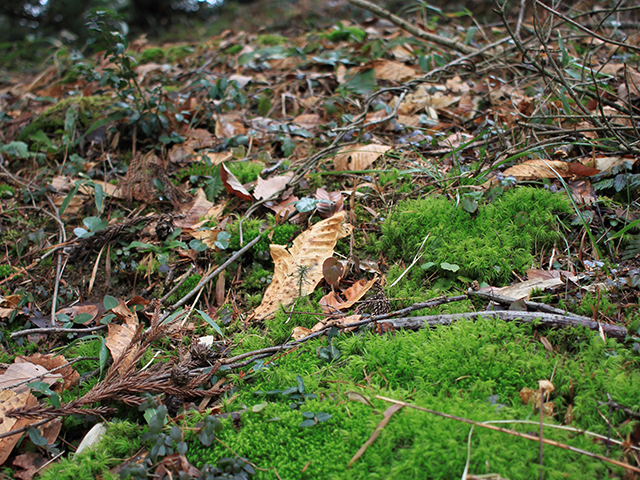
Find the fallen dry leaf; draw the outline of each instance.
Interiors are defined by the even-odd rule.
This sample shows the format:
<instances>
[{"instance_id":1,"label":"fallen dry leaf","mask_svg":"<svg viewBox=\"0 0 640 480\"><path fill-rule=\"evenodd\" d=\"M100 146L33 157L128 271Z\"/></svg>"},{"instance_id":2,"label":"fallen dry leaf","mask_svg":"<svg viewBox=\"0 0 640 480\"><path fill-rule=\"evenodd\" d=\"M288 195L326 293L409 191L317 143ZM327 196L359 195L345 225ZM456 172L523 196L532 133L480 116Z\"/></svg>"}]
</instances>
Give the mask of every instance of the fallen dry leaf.
<instances>
[{"instance_id":1,"label":"fallen dry leaf","mask_svg":"<svg viewBox=\"0 0 640 480\"><path fill-rule=\"evenodd\" d=\"M527 161L504 170L503 175L515 177L518 181L527 180L532 180L544 178L557 178L559 174L563 178L569 178L577 175L584 176L593 176L601 171L584 165L578 162L565 162L557 160L547 160L535 159Z\"/></svg>"},{"instance_id":2,"label":"fallen dry leaf","mask_svg":"<svg viewBox=\"0 0 640 480\"><path fill-rule=\"evenodd\" d=\"M174 221L175 226L191 233L208 221L217 218L224 208L222 205L215 205L207 199L202 187L197 192L194 199L183 207L180 212L185 218L176 217Z\"/></svg>"},{"instance_id":3,"label":"fallen dry leaf","mask_svg":"<svg viewBox=\"0 0 640 480\"><path fill-rule=\"evenodd\" d=\"M63 355L45 354L37 353L26 357L22 356L17 356L15 360L16 363L30 363L41 366L50 371L56 368L60 368L54 372L63 378L64 382L61 386L66 390L72 388L77 385L80 379L80 375L78 373L72 366L68 365L64 367L68 362Z\"/></svg>"},{"instance_id":4,"label":"fallen dry leaf","mask_svg":"<svg viewBox=\"0 0 640 480\"><path fill-rule=\"evenodd\" d=\"M123 353L129 346L138 329L139 322L136 314L130 311L124 302L120 300L118 305L111 311L121 320L125 322L124 324L109 323L106 345L111 353L114 362L118 360ZM119 368L120 373L128 367L128 362L125 360Z\"/></svg>"},{"instance_id":5,"label":"fallen dry leaf","mask_svg":"<svg viewBox=\"0 0 640 480\"><path fill-rule=\"evenodd\" d=\"M271 255L275 265L273 279L265 293L262 302L253 313L254 320L262 320L272 317L278 309L280 304L287 305L293 302L300 296L305 296L312 292L323 277L322 264L326 258L333 256L333 250L338 239L348 235L349 228L343 225L345 218L345 213L341 212L332 217L317 223L294 239L290 252L282 245L270 245ZM307 269L303 276L299 275L300 269Z\"/></svg>"},{"instance_id":6,"label":"fallen dry leaf","mask_svg":"<svg viewBox=\"0 0 640 480\"><path fill-rule=\"evenodd\" d=\"M357 144L343 147L338 153L334 159L334 167L336 171L343 171L364 170L374 163L377 159L392 147L376 144Z\"/></svg>"},{"instance_id":7,"label":"fallen dry leaf","mask_svg":"<svg viewBox=\"0 0 640 480\"><path fill-rule=\"evenodd\" d=\"M242 199L250 201L254 199L253 197L244 187L238 180L228 169L224 164L221 164L220 171L220 175L223 183L228 194L234 195Z\"/></svg>"},{"instance_id":8,"label":"fallen dry leaf","mask_svg":"<svg viewBox=\"0 0 640 480\"><path fill-rule=\"evenodd\" d=\"M17 393L12 390L2 390L0 393L0 434L4 434L13 430L17 430L37 421L37 419L27 419L23 417L18 418L12 417L8 417L6 413L17 408L34 406L38 404L37 399L28 391ZM0 465L4 464L11 453L14 447L20 439L22 435L16 434L0 439Z\"/></svg>"},{"instance_id":9,"label":"fallen dry leaf","mask_svg":"<svg viewBox=\"0 0 640 480\"><path fill-rule=\"evenodd\" d=\"M292 195L278 203L271 201L265 203L265 207L266 206L277 214L282 218L286 218L297 211L295 205L295 203L299 201L299 198L293 195Z\"/></svg>"},{"instance_id":10,"label":"fallen dry leaf","mask_svg":"<svg viewBox=\"0 0 640 480\"><path fill-rule=\"evenodd\" d=\"M276 193L284 189L293 177L293 173L288 173L288 174L272 177L266 180L262 179L259 175L258 177L256 186L254 190L254 195L256 199L260 200L269 198Z\"/></svg>"},{"instance_id":11,"label":"fallen dry leaf","mask_svg":"<svg viewBox=\"0 0 640 480\"><path fill-rule=\"evenodd\" d=\"M58 380L62 379L62 375L58 373L49 373L48 369L40 365L36 365L33 363L23 360L16 360L16 363L11 364L7 369L0 377L0 388L10 388L17 393L29 392L29 388L25 382L12 388L13 385L29 380L34 382L39 381L46 383L53 386Z\"/></svg>"},{"instance_id":12,"label":"fallen dry leaf","mask_svg":"<svg viewBox=\"0 0 640 480\"><path fill-rule=\"evenodd\" d=\"M401 83L416 77L416 71L412 68L398 61L386 60L382 59L374 62L373 65L376 79L386 80Z\"/></svg>"},{"instance_id":13,"label":"fallen dry leaf","mask_svg":"<svg viewBox=\"0 0 640 480\"><path fill-rule=\"evenodd\" d=\"M16 478L23 480L31 480L33 477L48 461L40 452L28 452L23 454L16 456L12 463L16 467L23 469L15 472L13 476Z\"/></svg>"},{"instance_id":14,"label":"fallen dry leaf","mask_svg":"<svg viewBox=\"0 0 640 480\"><path fill-rule=\"evenodd\" d=\"M232 113L224 115L218 115L216 119L215 134L219 139L229 138L246 133L246 128L244 125L243 120L241 115L237 113Z\"/></svg>"},{"instance_id":15,"label":"fallen dry leaf","mask_svg":"<svg viewBox=\"0 0 640 480\"><path fill-rule=\"evenodd\" d=\"M350 308L358 301L365 296L377 280L377 277L369 281L362 279L356 282L342 293L347 301L344 301L331 292L323 297L319 302L324 313L335 313L336 310L345 310Z\"/></svg>"}]
</instances>

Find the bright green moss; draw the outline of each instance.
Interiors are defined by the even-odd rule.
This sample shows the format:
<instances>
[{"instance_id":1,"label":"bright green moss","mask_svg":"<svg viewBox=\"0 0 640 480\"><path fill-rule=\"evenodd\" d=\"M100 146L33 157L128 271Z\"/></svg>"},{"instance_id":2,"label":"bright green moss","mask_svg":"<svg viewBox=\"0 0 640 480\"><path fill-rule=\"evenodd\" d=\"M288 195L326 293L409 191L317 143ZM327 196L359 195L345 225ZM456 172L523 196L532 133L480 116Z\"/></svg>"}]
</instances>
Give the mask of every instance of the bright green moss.
<instances>
[{"instance_id":1,"label":"bright green moss","mask_svg":"<svg viewBox=\"0 0 640 480\"><path fill-rule=\"evenodd\" d=\"M109 469L120 464L133 453L140 448L139 436L141 435L141 428L137 425L124 421L115 420L109 424L107 432L99 444L79 455L60 460L42 472L39 478L46 480L92 480L96 478L111 479L116 479L120 476L109 473Z\"/></svg>"},{"instance_id":2,"label":"bright green moss","mask_svg":"<svg viewBox=\"0 0 640 480\"><path fill-rule=\"evenodd\" d=\"M382 226L382 236L375 247L385 252L391 260L412 261L425 237L429 234L421 262L434 262L437 267L444 262L460 266L458 275L504 285L510 280L514 271L520 274L532 266L533 253L545 245L552 243L560 238L556 230L556 214L569 212L569 202L563 195L533 188L517 188L506 192L493 203L480 206L475 217L443 197L431 197L407 202L400 205L391 213Z\"/></svg>"},{"instance_id":3,"label":"bright green moss","mask_svg":"<svg viewBox=\"0 0 640 480\"><path fill-rule=\"evenodd\" d=\"M541 332L560 348L556 356L549 354L540 343L531 340L534 327L488 319L414 332L398 331L392 336L344 334L333 342L341 350L341 359L329 364L317 358L316 349L326 344L326 339L311 341L240 382L237 402L250 408L242 414L239 428L227 422L219 438L230 448L263 468L276 468L282 478L296 479L315 478L337 479L392 478L447 479L460 477L465 465L469 425L411 409L396 413L373 445L351 469L346 469L350 459L373 431L389 404L373 398L376 394L406 401L434 410L479 421L502 420L538 420L531 407L522 404L518 394L523 387L536 388L539 380L553 376L556 417L545 422L561 424L570 403L573 407L574 426L606 434L607 425L598 412L597 399L606 397L606 392L632 408L640 409L640 395L635 387L640 381L638 354L614 341L603 342L596 333L580 329ZM471 442L470 474L499 473L503 478L538 479L536 443L477 428ZM621 472L593 459L545 446L545 478L603 478L610 470L615 477ZM290 410L287 397L252 393L295 386L297 374L304 379L305 393L315 393L318 398L308 401L297 410ZM606 448L588 437L546 428L545 437L601 454ZM187 456L197 467L228 454L219 444L206 449L192 442ZM301 429L302 411L325 412L334 416L328 422ZM347 400L347 391L356 391L370 398L376 409ZM501 425L525 433L538 427L530 424ZM624 414L614 413L614 426L627 422ZM266 401L268 406L255 414L250 407ZM611 457L621 459L622 452L614 447ZM575 352L564 351L563 345L578 346ZM272 478L272 473L260 473L257 478Z\"/></svg>"},{"instance_id":4,"label":"bright green moss","mask_svg":"<svg viewBox=\"0 0 640 480\"><path fill-rule=\"evenodd\" d=\"M256 39L256 44L263 46L271 46L282 45L290 41L288 38L279 35L264 34L266 35L259 35Z\"/></svg>"},{"instance_id":5,"label":"bright green moss","mask_svg":"<svg viewBox=\"0 0 640 480\"><path fill-rule=\"evenodd\" d=\"M258 176L264 167L263 163L257 162L253 162L242 161L225 164L237 179L238 179L241 184L244 184L256 181Z\"/></svg>"},{"instance_id":6,"label":"bright green moss","mask_svg":"<svg viewBox=\"0 0 640 480\"><path fill-rule=\"evenodd\" d=\"M139 62L140 64L144 64L153 62L154 63L158 63L162 62L165 58L165 53L164 49L157 47L153 47L146 49L140 53Z\"/></svg>"}]
</instances>

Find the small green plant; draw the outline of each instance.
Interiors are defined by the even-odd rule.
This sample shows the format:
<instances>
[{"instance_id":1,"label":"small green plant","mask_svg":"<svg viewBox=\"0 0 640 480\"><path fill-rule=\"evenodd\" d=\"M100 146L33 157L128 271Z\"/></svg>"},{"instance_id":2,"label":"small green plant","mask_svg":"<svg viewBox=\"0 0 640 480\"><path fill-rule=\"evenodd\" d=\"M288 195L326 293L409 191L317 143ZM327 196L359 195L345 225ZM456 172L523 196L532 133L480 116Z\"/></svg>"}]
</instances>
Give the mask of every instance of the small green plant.
<instances>
[{"instance_id":1,"label":"small green plant","mask_svg":"<svg viewBox=\"0 0 640 480\"><path fill-rule=\"evenodd\" d=\"M320 423L328 421L333 415L323 412L315 413L311 411L305 411L307 412L302 412L302 416L306 419L300 423L299 427L311 427L316 425Z\"/></svg>"},{"instance_id":2,"label":"small green plant","mask_svg":"<svg viewBox=\"0 0 640 480\"><path fill-rule=\"evenodd\" d=\"M295 386L289 387L283 390L275 389L265 392L261 390L257 390L253 393L258 396L279 397L291 402L289 406L290 409L295 410L299 409L304 404L306 400L318 398L316 394L304 393L305 387L303 379L300 375L296 375L297 384ZM253 370L261 370L261 368L255 369Z\"/></svg>"},{"instance_id":3,"label":"small green plant","mask_svg":"<svg viewBox=\"0 0 640 480\"><path fill-rule=\"evenodd\" d=\"M0 265L0 278L5 278L9 276L10 276L13 271L13 268L10 266L12 265Z\"/></svg>"},{"instance_id":4,"label":"small green plant","mask_svg":"<svg viewBox=\"0 0 640 480\"><path fill-rule=\"evenodd\" d=\"M103 124L126 117L129 124L139 126L142 133L149 137L159 137L160 141L167 144L173 142L178 143L185 140L176 133L164 134L170 127L172 123L184 121L183 112L178 112L172 102L168 102L162 84L143 90L138 81L134 68L137 64L136 59L127 52L128 40L124 30L122 17L110 11L99 10L89 15L87 26L93 34L87 42L87 46L92 46L99 51L104 51L104 59L108 60L111 66L99 71L87 62L79 62L76 67L82 75L89 80L111 88L119 98L122 109L93 125L87 133ZM174 115L175 120L170 120L169 115Z\"/></svg>"}]
</instances>

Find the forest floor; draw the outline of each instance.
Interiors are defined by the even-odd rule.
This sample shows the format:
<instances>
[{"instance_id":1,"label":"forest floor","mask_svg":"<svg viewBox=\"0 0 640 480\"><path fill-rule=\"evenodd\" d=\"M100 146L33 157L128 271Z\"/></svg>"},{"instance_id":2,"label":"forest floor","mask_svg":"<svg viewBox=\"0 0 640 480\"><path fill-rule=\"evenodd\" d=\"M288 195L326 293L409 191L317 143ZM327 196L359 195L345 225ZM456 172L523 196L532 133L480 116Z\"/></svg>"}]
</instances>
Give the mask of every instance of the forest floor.
<instances>
[{"instance_id":1,"label":"forest floor","mask_svg":"<svg viewBox=\"0 0 640 480\"><path fill-rule=\"evenodd\" d=\"M638 313L640 98L638 11L633 8L556 11L542 2L519 15L496 14L503 20L486 26L466 11L446 12L424 5L392 13L361 0L350 0L362 21L337 20L325 29L300 18L339 18L343 3L313 10L313 1L271 11L274 27L260 30L250 12L264 3L236 7L228 29L195 41L153 42L146 37L128 38L117 19L104 11L89 18L93 37L81 51L57 42L44 65L26 67L24 44L3 60L0 72L0 237L4 246L0 269L0 465L2 478L321 478L530 479L637 478L640 471L640 321Z\"/></svg>"}]
</instances>

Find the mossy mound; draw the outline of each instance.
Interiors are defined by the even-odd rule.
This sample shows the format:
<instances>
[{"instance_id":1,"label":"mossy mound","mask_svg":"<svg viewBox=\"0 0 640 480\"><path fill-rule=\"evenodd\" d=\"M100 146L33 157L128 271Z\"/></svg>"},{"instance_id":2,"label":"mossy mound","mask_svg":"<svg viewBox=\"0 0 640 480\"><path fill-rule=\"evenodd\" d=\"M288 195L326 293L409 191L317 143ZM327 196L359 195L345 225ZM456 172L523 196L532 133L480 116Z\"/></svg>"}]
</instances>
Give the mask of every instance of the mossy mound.
<instances>
[{"instance_id":1,"label":"mossy mound","mask_svg":"<svg viewBox=\"0 0 640 480\"><path fill-rule=\"evenodd\" d=\"M423 250L422 264L432 261L436 267L446 263L459 266L459 275L496 284L505 284L512 278L512 270L520 274L532 266L533 254L541 248L559 239L556 215L569 213L570 207L568 199L563 195L536 188L517 188L506 192L492 203L480 206L474 216L444 197L432 197L406 202L398 206L388 217L382 225L382 236L376 246L379 251L384 251L390 260L412 261L424 239L429 235Z\"/></svg>"},{"instance_id":2,"label":"mossy mound","mask_svg":"<svg viewBox=\"0 0 640 480\"><path fill-rule=\"evenodd\" d=\"M488 319L415 332L397 332L395 336L341 335L333 344L343 353L339 360L328 365L318 358L315 350L326 341L316 340L264 367L250 380L240 385L238 400L229 410L247 406L239 425L227 420L219 438L227 447L265 469L276 468L281 478L296 479L314 478L333 479L396 478L436 479L460 478L465 465L470 425L408 408L395 414L372 446L349 470L346 465L375 429L389 403L374 398L375 394L406 401L415 405L477 421L513 420L502 426L526 433L537 429L537 412L520 401L519 393L524 387L536 389L539 380L550 378L553 372L555 417L544 422L561 425L570 410L574 426L607 435L606 421L598 414L597 398L606 398L606 393L638 409L640 398L634 386L640 381L637 354L612 340L603 343L596 333L580 329L544 332L554 345L571 344L577 349L552 355L539 343L531 340L534 327ZM503 478L538 479L538 446L530 441L476 428L471 439L470 474L499 473ZM599 461L545 445L544 478L572 479L616 477L622 472ZM544 437L604 455L606 447L589 437L546 427ZM189 441L188 459L199 467L229 454L227 448L215 442L210 448L199 445L194 435ZM304 392L318 395L296 409L289 408L293 401L275 390L283 391L298 384L297 374L304 380ZM305 419L303 412L332 414L332 419L307 428L299 426ZM367 396L375 408L351 400L348 391ZM624 414L617 413L612 423L623 429ZM611 458L622 459L623 452L616 446ZM256 478L273 478L273 472L260 472Z\"/></svg>"},{"instance_id":3,"label":"mossy mound","mask_svg":"<svg viewBox=\"0 0 640 480\"><path fill-rule=\"evenodd\" d=\"M68 109L74 107L78 109L77 123L82 128L88 128L92 123L105 114L105 110L114 105L115 100L108 96L95 95L97 96L79 97L75 97L66 99L47 109L41 114L28 126L18 135L17 140L22 141L28 140L32 135L39 131L47 133L51 133L64 128L65 117Z\"/></svg>"},{"instance_id":4,"label":"mossy mound","mask_svg":"<svg viewBox=\"0 0 640 480\"><path fill-rule=\"evenodd\" d=\"M597 333L581 329L540 331L558 351L551 355L540 342L532 340L536 327L483 318L475 322L462 321L446 327L381 336L368 333L342 334L332 341L342 354L338 360L327 364L316 355L317 348L326 345L326 339L313 340L264 364L247 369L243 379L237 378L233 402L225 405L227 412L244 409L239 421L223 420L224 427L210 446L201 445L195 425L202 417L192 413L182 424L189 462L200 468L236 452L261 468L254 479L274 479L274 467L282 479L354 479L387 478L443 479L460 478L465 467L470 425L409 408L397 411L362 457L348 468L351 458L373 433L389 404L374 395L402 400L417 406L477 421L504 421L500 426L525 433L538 430L538 416L532 406L522 404L518 393L525 387L536 389L539 380L552 378L555 389L550 399L555 405L555 417L544 419L547 424L561 425L572 417L571 426L606 436L608 430L607 419L601 415L596 401L610 394L613 399L637 411L640 407L640 380L638 353L612 340L602 341ZM538 479L538 443L475 427L470 441L469 474L500 474L503 478ZM137 439L143 432L142 428L123 421L111 427L106 438L91 451L62 461L43 473L43 478L70 479L113 478L107 471L143 447ZM592 458L545 445L544 453L544 479L623 478L622 470ZM603 455L607 452L605 444L583 434L545 427L544 437ZM637 427L623 412L614 411L610 421L623 439ZM325 421L305 427L300 424L307 419L311 412ZM624 461L623 449L613 444L609 457ZM314 395L304 400L299 393ZM367 398L370 404L356 400Z\"/></svg>"}]
</instances>

